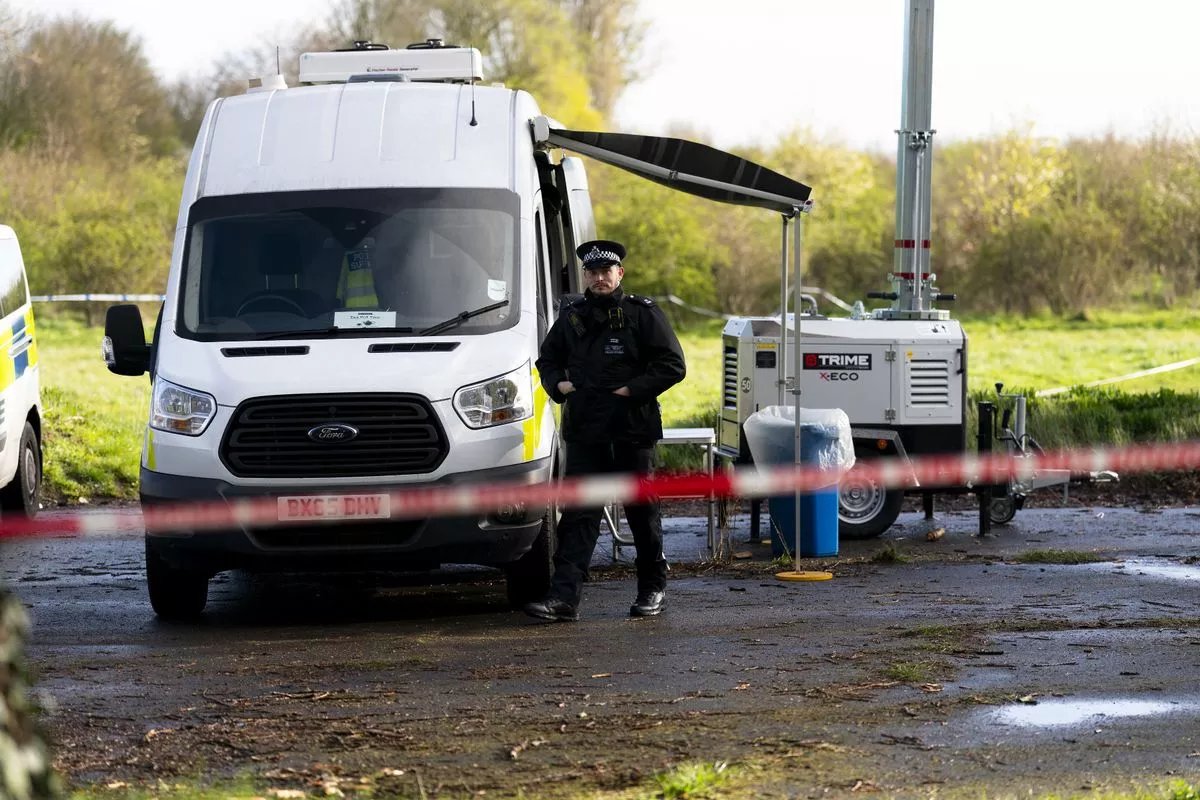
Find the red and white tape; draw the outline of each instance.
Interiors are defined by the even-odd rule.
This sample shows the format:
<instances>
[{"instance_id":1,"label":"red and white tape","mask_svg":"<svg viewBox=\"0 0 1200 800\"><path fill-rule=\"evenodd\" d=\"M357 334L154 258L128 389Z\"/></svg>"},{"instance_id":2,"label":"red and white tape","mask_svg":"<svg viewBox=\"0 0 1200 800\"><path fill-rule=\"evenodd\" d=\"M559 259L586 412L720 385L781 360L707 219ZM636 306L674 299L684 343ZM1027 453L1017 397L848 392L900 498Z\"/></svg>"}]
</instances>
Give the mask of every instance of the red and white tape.
<instances>
[{"instance_id":1,"label":"red and white tape","mask_svg":"<svg viewBox=\"0 0 1200 800\"><path fill-rule=\"evenodd\" d=\"M428 486L417 488L397 488L388 493L388 518L404 519L487 514L506 506L544 507L556 502L562 508L598 506L616 502L627 505L654 499L711 496L717 498L778 496L827 488L839 476L812 466L779 465L767 468L745 467L725 472L646 476L611 475L570 478L550 484L501 483L486 485ZM1000 485L1012 478L1025 481L1040 470L1065 470L1082 475L1109 470L1122 474L1184 470L1200 468L1200 441L1079 450L1064 450L1033 457L1016 457L1006 453L920 457L908 462L897 459L872 459L860 461L849 474L891 488L918 485L928 487ZM147 507L139 511L54 514L30 520L8 518L0 521L0 539L40 536L84 536L140 532L148 528L158 533L273 527L296 522L281 520L277 497L260 496L223 501Z\"/></svg>"}]
</instances>

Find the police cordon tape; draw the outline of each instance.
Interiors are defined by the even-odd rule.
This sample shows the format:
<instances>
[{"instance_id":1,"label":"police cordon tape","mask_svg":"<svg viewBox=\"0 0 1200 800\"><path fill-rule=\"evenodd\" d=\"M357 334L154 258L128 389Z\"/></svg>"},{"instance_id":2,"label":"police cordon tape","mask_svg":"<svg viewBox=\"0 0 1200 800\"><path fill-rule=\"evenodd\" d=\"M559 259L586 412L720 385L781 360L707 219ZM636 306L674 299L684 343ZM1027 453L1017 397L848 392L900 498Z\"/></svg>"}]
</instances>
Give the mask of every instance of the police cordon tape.
<instances>
[{"instance_id":1,"label":"police cordon tape","mask_svg":"<svg viewBox=\"0 0 1200 800\"><path fill-rule=\"evenodd\" d=\"M38 519L0 519L0 539L40 536L92 536L140 532L147 529L157 533L197 533L244 528L267 528L300 523L286 514L288 502L322 501L322 512L326 497L386 497L375 511L379 518L402 519L489 514L507 506L546 507L555 502L561 508L600 506L615 502L627 505L654 499L686 498L759 498L827 488L843 474L807 465L780 465L767 468L743 467L727 471L646 476L608 475L568 478L548 484L507 483L423 486L419 488L349 487L322 487L306 497L259 496L231 498L226 501L150 506L139 512L98 512L51 514ZM897 459L863 459L847 474L856 480L868 480L889 488L1005 485L1010 479L1029 480L1037 470L1067 470L1079 476L1109 470L1124 474L1195 469L1200 466L1200 442L1055 451L1038 456L1019 457L1007 453L921 457L908 462ZM333 508L339 522L352 521L360 509Z\"/></svg>"},{"instance_id":2,"label":"police cordon tape","mask_svg":"<svg viewBox=\"0 0 1200 800\"><path fill-rule=\"evenodd\" d=\"M152 302L165 300L165 294L128 294L106 293L77 293L71 294L34 295L30 297L31 302Z\"/></svg>"}]
</instances>

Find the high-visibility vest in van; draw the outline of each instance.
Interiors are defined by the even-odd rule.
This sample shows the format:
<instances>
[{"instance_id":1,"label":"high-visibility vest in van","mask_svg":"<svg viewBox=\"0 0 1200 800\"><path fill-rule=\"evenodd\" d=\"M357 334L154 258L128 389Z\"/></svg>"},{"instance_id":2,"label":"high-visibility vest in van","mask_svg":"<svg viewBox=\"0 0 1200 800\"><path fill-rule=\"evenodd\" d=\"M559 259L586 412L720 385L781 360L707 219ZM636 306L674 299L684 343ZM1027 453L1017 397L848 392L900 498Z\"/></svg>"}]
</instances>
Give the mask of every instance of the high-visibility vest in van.
<instances>
[{"instance_id":1,"label":"high-visibility vest in van","mask_svg":"<svg viewBox=\"0 0 1200 800\"><path fill-rule=\"evenodd\" d=\"M337 298L344 308L378 308L379 304L374 281L372 251L366 248L349 251L343 258L338 284Z\"/></svg>"}]
</instances>

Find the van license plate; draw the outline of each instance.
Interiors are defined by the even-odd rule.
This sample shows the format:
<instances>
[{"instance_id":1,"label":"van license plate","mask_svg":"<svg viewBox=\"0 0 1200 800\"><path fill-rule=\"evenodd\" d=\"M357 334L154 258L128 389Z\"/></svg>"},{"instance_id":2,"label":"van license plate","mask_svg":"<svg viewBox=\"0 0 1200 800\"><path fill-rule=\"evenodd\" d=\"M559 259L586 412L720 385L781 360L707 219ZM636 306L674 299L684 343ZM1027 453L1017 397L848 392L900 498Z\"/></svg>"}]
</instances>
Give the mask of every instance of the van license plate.
<instances>
[{"instance_id":1,"label":"van license plate","mask_svg":"<svg viewBox=\"0 0 1200 800\"><path fill-rule=\"evenodd\" d=\"M390 517L390 497L386 494L354 494L356 495L290 496L277 498L278 504L278 520L283 521L335 520L348 519L384 519Z\"/></svg>"}]
</instances>

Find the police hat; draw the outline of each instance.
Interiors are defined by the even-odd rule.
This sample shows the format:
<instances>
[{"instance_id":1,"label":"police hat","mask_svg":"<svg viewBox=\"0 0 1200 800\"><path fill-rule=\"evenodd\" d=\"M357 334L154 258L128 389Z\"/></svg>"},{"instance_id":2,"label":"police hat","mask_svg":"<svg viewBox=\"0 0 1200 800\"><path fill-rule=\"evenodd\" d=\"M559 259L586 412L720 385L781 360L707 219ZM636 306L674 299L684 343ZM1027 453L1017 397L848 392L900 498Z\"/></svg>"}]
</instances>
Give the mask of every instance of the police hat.
<instances>
[{"instance_id":1,"label":"police hat","mask_svg":"<svg viewBox=\"0 0 1200 800\"><path fill-rule=\"evenodd\" d=\"M576 253L581 260L584 269L602 269L611 265L620 265L626 254L626 248L620 243L610 240L595 240L583 243L576 249Z\"/></svg>"}]
</instances>

